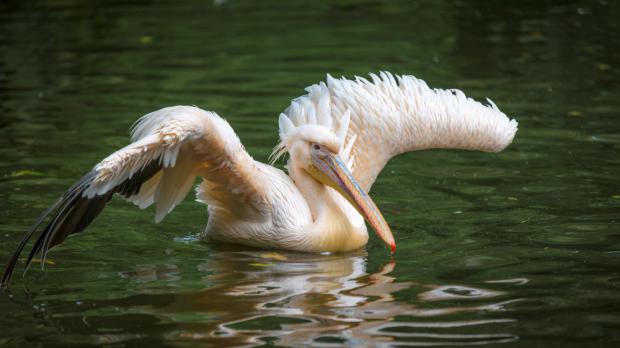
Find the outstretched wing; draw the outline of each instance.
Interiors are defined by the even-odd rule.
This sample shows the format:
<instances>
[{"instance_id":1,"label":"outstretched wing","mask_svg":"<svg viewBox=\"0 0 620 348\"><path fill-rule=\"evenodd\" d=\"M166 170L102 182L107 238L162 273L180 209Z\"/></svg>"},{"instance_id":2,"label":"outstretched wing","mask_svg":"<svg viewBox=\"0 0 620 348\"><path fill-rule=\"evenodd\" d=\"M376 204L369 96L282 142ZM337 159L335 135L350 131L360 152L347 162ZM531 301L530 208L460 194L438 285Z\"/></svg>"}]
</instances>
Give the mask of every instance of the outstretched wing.
<instances>
[{"instance_id":1,"label":"outstretched wing","mask_svg":"<svg viewBox=\"0 0 620 348\"><path fill-rule=\"evenodd\" d=\"M187 195L197 176L202 176L205 182L202 195L213 204L235 209L238 214L259 213L262 200L260 175L256 175L254 161L244 149L237 136L227 122L214 113L187 106L176 106L162 109L144 116L134 125L131 144L113 153L98 164L75 184L41 215L20 242L6 269L1 283L3 287L8 285L19 256L29 240L46 221L45 226L36 240L27 260L27 267L36 255L40 253L43 265L49 248L61 243L70 235L83 231L99 214L116 192L142 208L156 204L155 221L159 222Z\"/></svg>"},{"instance_id":2,"label":"outstretched wing","mask_svg":"<svg viewBox=\"0 0 620 348\"><path fill-rule=\"evenodd\" d=\"M412 76L396 76L383 71L379 76L370 73L371 81L357 76L354 81L345 78L335 79L328 75L326 83L322 82L305 88L308 94L295 99L285 112L292 121L318 118L320 124L337 124L350 113L350 126L343 146L353 146L343 152L351 154L353 173L365 190L369 191L377 176L391 158L405 152L433 148L448 148L499 152L511 143L517 129L517 122L508 118L489 100L489 107L467 97L459 90L430 89L425 82ZM327 115L332 119L320 122Z\"/></svg>"}]
</instances>

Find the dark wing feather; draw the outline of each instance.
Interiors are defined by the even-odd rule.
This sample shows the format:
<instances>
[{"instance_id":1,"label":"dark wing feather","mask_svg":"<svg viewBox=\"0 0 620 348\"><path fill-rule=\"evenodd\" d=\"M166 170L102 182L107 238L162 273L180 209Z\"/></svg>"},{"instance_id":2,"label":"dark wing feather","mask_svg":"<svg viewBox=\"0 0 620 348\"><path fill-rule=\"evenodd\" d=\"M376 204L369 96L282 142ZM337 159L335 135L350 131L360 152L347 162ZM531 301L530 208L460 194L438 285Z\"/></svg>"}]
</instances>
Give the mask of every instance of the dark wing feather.
<instances>
[{"instance_id":1,"label":"dark wing feather","mask_svg":"<svg viewBox=\"0 0 620 348\"><path fill-rule=\"evenodd\" d=\"M38 219L31 227L19 244L8 264L3 275L0 287L7 288L20 255L27 243L44 221L48 219L48 223L37 239L28 257L26 269L28 268L37 254L41 255L42 266L44 265L49 249L61 243L70 235L81 232L98 216L112 197L114 193L118 193L128 198L138 193L143 183L147 181L161 170L162 166L159 158L150 162L128 179L101 195L89 198L83 194L90 186L97 175L95 170L90 171L77 182L50 207Z\"/></svg>"}]
</instances>

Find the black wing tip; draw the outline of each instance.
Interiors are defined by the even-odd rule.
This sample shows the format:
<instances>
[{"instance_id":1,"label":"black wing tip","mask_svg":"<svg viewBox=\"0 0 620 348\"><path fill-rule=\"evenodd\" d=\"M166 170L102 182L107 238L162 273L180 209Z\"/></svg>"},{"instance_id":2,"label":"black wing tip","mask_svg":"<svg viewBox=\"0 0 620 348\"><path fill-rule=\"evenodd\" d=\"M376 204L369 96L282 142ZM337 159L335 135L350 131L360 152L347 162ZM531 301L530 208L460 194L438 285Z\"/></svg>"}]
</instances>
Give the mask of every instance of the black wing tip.
<instances>
[{"instance_id":1,"label":"black wing tip","mask_svg":"<svg viewBox=\"0 0 620 348\"><path fill-rule=\"evenodd\" d=\"M12 274L12 271L5 270L5 274L4 274L2 279L0 283L0 289L1 289L5 290L9 288L11 278Z\"/></svg>"},{"instance_id":2,"label":"black wing tip","mask_svg":"<svg viewBox=\"0 0 620 348\"><path fill-rule=\"evenodd\" d=\"M5 269L4 273L0 282L0 289L8 289L9 287L12 276L15 266L12 262L9 262L9 263Z\"/></svg>"},{"instance_id":3,"label":"black wing tip","mask_svg":"<svg viewBox=\"0 0 620 348\"><path fill-rule=\"evenodd\" d=\"M0 288L8 289L14 271L19 259L19 257L28 242L38 227L47 216L51 213L53 209L60 200L60 198L54 205L46 210L37 220L30 228L26 234L22 238L22 239L15 250L8 263L3 274L2 279L0 283Z\"/></svg>"},{"instance_id":4,"label":"black wing tip","mask_svg":"<svg viewBox=\"0 0 620 348\"><path fill-rule=\"evenodd\" d=\"M13 274L19 260L20 255L28 242L41 224L49 217L49 222L38 237L29 254L26 263L24 274L28 269L37 254L41 255L42 269L44 267L49 249L63 242L69 235L81 232L99 215L114 193L118 193L126 197L130 197L139 192L142 184L155 175L163 167L158 159L154 159L132 176L109 191L100 195L90 198L84 197L84 192L89 188L97 174L95 169L91 170L72 186L49 208L41 215L24 236L20 242L5 269L0 285L0 289L8 289Z\"/></svg>"},{"instance_id":5,"label":"black wing tip","mask_svg":"<svg viewBox=\"0 0 620 348\"><path fill-rule=\"evenodd\" d=\"M81 197L83 193L90 185L96 174L96 170L91 170L73 185L51 206L43 213L39 217L35 223L30 228L21 240L6 267L0 284L0 288L4 289L8 289L11 280L20 256L28 242L41 224L51 215L52 219L38 238L30 253L26 263L26 268L24 272L28 269L33 260L35 255L40 252L46 252L46 249L42 249L45 245L44 241L48 239L50 232L54 233L54 224L58 219L70 206L71 202L75 201L75 197Z\"/></svg>"},{"instance_id":6,"label":"black wing tip","mask_svg":"<svg viewBox=\"0 0 620 348\"><path fill-rule=\"evenodd\" d=\"M8 290L9 289L12 278L14 272L15 266L13 265L12 267L8 267L6 268L1 281L0 282L0 289L4 290Z\"/></svg>"}]
</instances>

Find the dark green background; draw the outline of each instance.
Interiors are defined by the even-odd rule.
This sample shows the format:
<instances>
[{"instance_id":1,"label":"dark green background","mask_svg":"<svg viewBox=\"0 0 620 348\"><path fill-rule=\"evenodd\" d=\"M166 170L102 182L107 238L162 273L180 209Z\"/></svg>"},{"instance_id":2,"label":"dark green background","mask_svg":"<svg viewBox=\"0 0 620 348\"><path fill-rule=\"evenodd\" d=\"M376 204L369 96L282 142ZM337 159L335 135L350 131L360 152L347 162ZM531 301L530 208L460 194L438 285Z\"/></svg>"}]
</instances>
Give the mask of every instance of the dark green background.
<instances>
[{"instance_id":1,"label":"dark green background","mask_svg":"<svg viewBox=\"0 0 620 348\"><path fill-rule=\"evenodd\" d=\"M44 273L34 266L24 279L17 275L10 293L0 294L0 346L118 346L339 345L493 344L520 347L614 346L620 344L620 125L618 118L620 103L620 3L616 1L240 1L53 1L1 1L0 5L0 264L4 265L24 231L55 198L104 156L127 143L127 130L139 116L167 105L194 104L225 116L255 159L266 160L277 139L277 115L308 85L324 79L326 73L351 77L381 70L418 76L434 87L460 89L478 101L490 97L503 112L518 120L520 128L513 144L500 154L437 150L403 155L388 164L371 193L393 228L399 248L393 262L374 235L367 249L352 255L269 254L241 247L223 247L195 240L207 222L206 208L189 198L159 225L152 224L153 210L142 211L117 198L86 232L51 252L51 264Z\"/></svg>"}]
</instances>

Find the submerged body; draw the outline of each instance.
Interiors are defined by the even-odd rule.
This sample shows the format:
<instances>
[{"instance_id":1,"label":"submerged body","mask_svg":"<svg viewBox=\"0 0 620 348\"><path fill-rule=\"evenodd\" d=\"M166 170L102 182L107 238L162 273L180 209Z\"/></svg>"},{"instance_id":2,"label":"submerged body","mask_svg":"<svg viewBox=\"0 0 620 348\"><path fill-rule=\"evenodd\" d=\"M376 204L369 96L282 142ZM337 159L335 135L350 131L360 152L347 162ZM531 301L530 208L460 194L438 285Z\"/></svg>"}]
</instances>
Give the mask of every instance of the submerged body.
<instances>
[{"instance_id":1,"label":"submerged body","mask_svg":"<svg viewBox=\"0 0 620 348\"><path fill-rule=\"evenodd\" d=\"M272 183L264 186L265 202L279 202L279 204L266 204L260 213L249 218L244 215L237 215L229 210L210 205L208 223L202 236L206 239L265 248L272 248L311 252L320 252L329 251L338 252L354 250L362 247L368 242L368 234L363 218L346 200L323 189L322 196L331 198L324 200L326 206L314 218L308 202L291 177L281 170L265 164L257 163L257 170ZM321 191L321 187L316 187L317 191Z\"/></svg>"},{"instance_id":2,"label":"submerged body","mask_svg":"<svg viewBox=\"0 0 620 348\"><path fill-rule=\"evenodd\" d=\"M20 243L4 274L2 285L7 286L20 253L41 224L48 219L28 258L28 265L38 252L44 261L49 249L65 240L66 236L83 231L101 211L113 194L118 193L142 208L155 204L155 219L157 223L186 197L197 175L204 179L197 189L198 200L208 205L209 219L203 237L221 241L265 248L274 248L310 252L342 252L362 248L369 238L365 221L394 252L395 243L389 226L367 193L385 164L393 157L403 152L432 148L451 148L498 152L510 144L517 130L517 121L509 120L492 102L488 107L466 97L460 91L431 89L422 81L410 76L396 76L383 72L370 81L358 77L354 80L327 78L327 82L307 87L308 94L293 100L291 104L279 117L280 142L273 151L272 162L287 153L289 157L285 172L270 165L255 161L245 150L229 124L215 113L188 106L169 107L151 113L138 120L132 132L132 143L110 155L98 164L42 215Z\"/></svg>"}]
</instances>

